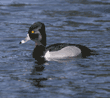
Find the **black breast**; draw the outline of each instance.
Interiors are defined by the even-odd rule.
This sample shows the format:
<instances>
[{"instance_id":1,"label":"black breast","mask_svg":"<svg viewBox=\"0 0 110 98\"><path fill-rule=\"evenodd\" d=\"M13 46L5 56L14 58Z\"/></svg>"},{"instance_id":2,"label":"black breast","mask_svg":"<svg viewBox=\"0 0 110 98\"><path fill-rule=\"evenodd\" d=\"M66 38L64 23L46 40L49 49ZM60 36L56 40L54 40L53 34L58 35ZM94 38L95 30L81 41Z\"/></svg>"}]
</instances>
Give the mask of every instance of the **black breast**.
<instances>
[{"instance_id":1,"label":"black breast","mask_svg":"<svg viewBox=\"0 0 110 98\"><path fill-rule=\"evenodd\" d=\"M45 47L41 45L38 45L34 48L33 53L33 58L34 58L38 61L42 61L44 59L43 55L44 57L45 51Z\"/></svg>"}]
</instances>

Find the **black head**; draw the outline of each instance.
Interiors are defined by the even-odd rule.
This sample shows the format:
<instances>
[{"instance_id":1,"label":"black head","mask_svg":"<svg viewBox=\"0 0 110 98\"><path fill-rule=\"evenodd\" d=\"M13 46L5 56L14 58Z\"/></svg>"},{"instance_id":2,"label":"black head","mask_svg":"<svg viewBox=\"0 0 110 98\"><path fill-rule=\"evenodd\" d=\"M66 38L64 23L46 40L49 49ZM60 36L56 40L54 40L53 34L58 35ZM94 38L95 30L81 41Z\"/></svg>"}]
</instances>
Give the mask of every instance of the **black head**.
<instances>
[{"instance_id":1,"label":"black head","mask_svg":"<svg viewBox=\"0 0 110 98\"><path fill-rule=\"evenodd\" d=\"M45 26L43 23L39 22L35 22L34 25L33 23L29 29L28 33L30 37L31 40L35 41L36 45L42 45L46 46L46 39Z\"/></svg>"}]
</instances>

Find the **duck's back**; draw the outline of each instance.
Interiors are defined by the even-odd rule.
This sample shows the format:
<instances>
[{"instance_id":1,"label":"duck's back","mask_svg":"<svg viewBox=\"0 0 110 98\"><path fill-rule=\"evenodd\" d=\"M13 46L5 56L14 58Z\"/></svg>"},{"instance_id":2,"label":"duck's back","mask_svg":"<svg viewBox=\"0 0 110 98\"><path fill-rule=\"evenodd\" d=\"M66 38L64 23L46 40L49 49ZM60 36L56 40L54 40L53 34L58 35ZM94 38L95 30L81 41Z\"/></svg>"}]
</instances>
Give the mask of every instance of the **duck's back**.
<instances>
[{"instance_id":1,"label":"duck's back","mask_svg":"<svg viewBox=\"0 0 110 98\"><path fill-rule=\"evenodd\" d=\"M63 54L68 55L73 56L71 55L76 56L80 54L83 56L81 57L85 57L84 58L91 55L91 54L94 52L85 46L77 44L73 44L63 43L56 43L58 44L53 44L47 47L46 46L46 51L52 52L52 53L56 54L57 53L58 55L58 52L60 56L61 53L65 53Z\"/></svg>"}]
</instances>

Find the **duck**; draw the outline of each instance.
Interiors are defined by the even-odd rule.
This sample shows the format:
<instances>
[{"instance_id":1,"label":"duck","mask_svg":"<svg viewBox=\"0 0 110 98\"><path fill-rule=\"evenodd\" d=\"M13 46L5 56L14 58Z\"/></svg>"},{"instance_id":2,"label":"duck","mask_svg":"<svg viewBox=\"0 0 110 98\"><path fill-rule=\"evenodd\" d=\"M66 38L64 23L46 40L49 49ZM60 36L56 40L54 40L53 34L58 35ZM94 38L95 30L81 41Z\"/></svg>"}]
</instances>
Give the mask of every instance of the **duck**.
<instances>
[{"instance_id":1,"label":"duck","mask_svg":"<svg viewBox=\"0 0 110 98\"><path fill-rule=\"evenodd\" d=\"M64 43L57 43L50 45L46 47L46 34L45 27L44 23L40 22L36 22L30 26L28 32L27 37L23 40L20 41L20 44L26 43L27 41L31 40L35 42L35 47L32 54L34 56L32 57L36 59L34 60L41 61L48 61L56 59L62 59L76 57L81 56L79 57L86 58L86 57L91 55L94 54L94 51L83 45L78 44Z\"/></svg>"}]
</instances>

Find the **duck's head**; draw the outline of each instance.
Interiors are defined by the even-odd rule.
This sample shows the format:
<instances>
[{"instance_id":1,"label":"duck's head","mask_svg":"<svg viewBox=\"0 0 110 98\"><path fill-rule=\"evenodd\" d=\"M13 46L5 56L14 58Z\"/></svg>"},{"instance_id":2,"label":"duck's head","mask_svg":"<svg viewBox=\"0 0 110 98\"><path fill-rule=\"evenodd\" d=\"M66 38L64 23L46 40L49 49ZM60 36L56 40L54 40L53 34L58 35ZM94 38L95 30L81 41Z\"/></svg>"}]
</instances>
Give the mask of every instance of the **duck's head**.
<instances>
[{"instance_id":1,"label":"duck's head","mask_svg":"<svg viewBox=\"0 0 110 98\"><path fill-rule=\"evenodd\" d=\"M27 38L26 36L25 40L23 40L19 43L21 44L26 42L30 40L33 40L36 44L37 45L41 45L46 46L46 39L45 26L43 23L39 22L34 22L36 23L32 24L28 31Z\"/></svg>"}]
</instances>

